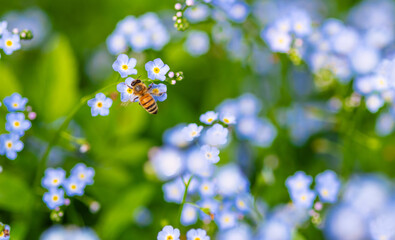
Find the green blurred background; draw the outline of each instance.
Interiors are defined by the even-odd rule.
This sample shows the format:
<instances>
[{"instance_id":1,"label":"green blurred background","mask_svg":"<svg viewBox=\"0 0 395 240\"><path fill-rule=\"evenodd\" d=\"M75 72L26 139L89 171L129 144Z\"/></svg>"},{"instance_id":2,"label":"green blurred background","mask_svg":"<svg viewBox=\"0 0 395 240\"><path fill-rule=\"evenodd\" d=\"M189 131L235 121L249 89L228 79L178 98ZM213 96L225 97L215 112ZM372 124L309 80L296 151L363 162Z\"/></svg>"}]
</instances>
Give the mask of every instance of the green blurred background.
<instances>
[{"instance_id":1,"label":"green blurred background","mask_svg":"<svg viewBox=\"0 0 395 240\"><path fill-rule=\"evenodd\" d=\"M198 58L191 57L181 48L183 33L160 52L149 51L144 54L130 54L138 59L138 73L144 72L144 63L159 57L175 71L184 71L185 79L174 86L168 86L168 99L159 105L159 114L154 116L147 114L138 104L130 104L126 107L120 105L119 99L115 100L108 117L91 117L89 108L86 104L77 114L67 132L84 137L92 147L87 154L79 153L78 146L63 138L50 155L49 166L59 166L69 170L78 162L83 162L96 169L95 184L87 187L85 195L91 198L73 199L70 207L66 208L63 224L73 224L93 227L102 239L132 239L132 235L144 239L156 239L157 232L166 224L178 224L176 219L178 205L164 202L160 181L156 180L146 163L150 147L161 145L163 131L179 123L197 122L201 113L213 109L225 99L237 97L246 92L252 92L264 101L264 111L274 120L273 108L288 106L293 99L292 94L286 95L282 89L290 89L288 73L283 69L292 68L288 59L281 58L273 74L265 77L254 74L246 63L229 60L226 51L220 46L212 44L209 54ZM12 10L23 10L37 6L48 15L51 25L50 33L41 47L31 50L20 50L9 56L3 55L0 61L0 100L16 91L29 99L29 103L38 116L24 140L26 147L14 162L0 156L0 164L4 169L0 176L0 221L12 225L12 239L35 239L52 224L49 217L50 212L41 200L44 189L33 189L33 184L39 160L47 143L51 139L60 123L78 102L81 97L94 92L111 82L120 81L116 73L92 80L86 72L87 64L97 49L105 49L105 41L120 20L129 15L138 16L150 11L167 15L171 19L174 1L159 1L155 0L133 1L128 0L108 1L101 0L33 1L1 1L0 17ZM287 191L283 185L285 178L296 170L305 170L312 174L318 173L329 166L347 176L356 171L381 171L393 176L393 172L390 167L394 159L395 147L391 136L379 141L374 134L372 116L362 109L356 121L354 112L344 116L346 121L354 121L354 127L338 126L346 132L323 133L339 145L330 145L325 155L316 150L316 146L322 142L311 141L301 148L291 145L286 131L279 129L279 136L270 149L253 149L256 172L251 175L253 193L261 197L271 205L289 202ZM274 153L280 160L280 168L275 172L276 180L272 186L266 186L258 172L263 168L263 158ZM133 221L133 211L140 206L147 206L153 214L153 224L148 227L138 227ZM343 14L355 1L338 1L328 2L328 15L341 18ZM322 239L321 233L311 227L302 231L306 239ZM221 156L221 163L234 160L234 152L230 146ZM90 213L87 203L93 199L100 203L101 207L98 213ZM356 127L364 129L364 136L356 135L353 131ZM6 109L2 108L0 126L4 126ZM327 96L314 95L313 100L327 99ZM195 28L210 29L207 24ZM117 58L113 57L108 67L111 72L111 63Z\"/></svg>"}]
</instances>

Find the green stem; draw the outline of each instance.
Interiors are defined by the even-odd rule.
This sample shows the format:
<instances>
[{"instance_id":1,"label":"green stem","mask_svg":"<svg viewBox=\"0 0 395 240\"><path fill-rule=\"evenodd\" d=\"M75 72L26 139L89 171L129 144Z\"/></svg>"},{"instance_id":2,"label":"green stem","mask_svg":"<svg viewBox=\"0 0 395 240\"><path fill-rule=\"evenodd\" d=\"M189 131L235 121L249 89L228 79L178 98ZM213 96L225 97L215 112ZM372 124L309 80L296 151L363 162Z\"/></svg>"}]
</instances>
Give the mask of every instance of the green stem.
<instances>
[{"instance_id":1,"label":"green stem","mask_svg":"<svg viewBox=\"0 0 395 240\"><path fill-rule=\"evenodd\" d=\"M88 95L83 97L80 101L78 105L73 108L56 132L52 139L47 146L47 147L40 161L38 166L34 183L35 188L39 188L40 184L40 180L47 164L48 158L49 155L52 148L52 147L56 145L60 137L62 132L66 129L76 113L78 112L81 107L85 105L88 100L92 98L98 93L105 91L108 88L115 86L119 82L114 82L99 90L94 93Z\"/></svg>"},{"instance_id":2,"label":"green stem","mask_svg":"<svg viewBox=\"0 0 395 240\"><path fill-rule=\"evenodd\" d=\"M180 207L177 219L181 222L181 216L184 205L185 204L188 191L189 186L191 181L193 177L193 174L189 179L187 183L185 185L185 182L182 177L182 180L185 186L185 189L182 202Z\"/></svg>"}]
</instances>

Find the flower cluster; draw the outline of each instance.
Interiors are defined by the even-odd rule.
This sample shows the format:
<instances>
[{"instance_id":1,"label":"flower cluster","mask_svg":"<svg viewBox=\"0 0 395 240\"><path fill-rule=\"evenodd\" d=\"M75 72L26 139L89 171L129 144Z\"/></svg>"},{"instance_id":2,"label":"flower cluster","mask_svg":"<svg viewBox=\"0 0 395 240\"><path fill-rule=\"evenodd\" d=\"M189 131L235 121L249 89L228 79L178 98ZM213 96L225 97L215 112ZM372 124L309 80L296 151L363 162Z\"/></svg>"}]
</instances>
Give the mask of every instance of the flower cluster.
<instances>
[{"instance_id":1,"label":"flower cluster","mask_svg":"<svg viewBox=\"0 0 395 240\"><path fill-rule=\"evenodd\" d=\"M168 239L175 240L180 240L180 230L171 226L166 226L158 233L157 240L170 240ZM187 232L186 236L186 240L198 240L196 239L203 240L210 240L210 238L207 234L205 230L201 229L192 229Z\"/></svg>"},{"instance_id":2,"label":"flower cluster","mask_svg":"<svg viewBox=\"0 0 395 240\"><path fill-rule=\"evenodd\" d=\"M24 30L20 32L18 29L13 29L12 32L11 32L7 30L8 22L4 21L0 21L0 47L6 55L10 55L15 51L20 49L21 47L20 41L23 40L29 40L33 38L32 32L28 30Z\"/></svg>"},{"instance_id":3,"label":"flower cluster","mask_svg":"<svg viewBox=\"0 0 395 240\"><path fill-rule=\"evenodd\" d=\"M178 125L166 131L164 135L165 146L152 149L150 153L150 162L158 178L168 182L163 185L164 201L181 204L180 221L185 226L195 224L199 218L206 223L214 220L220 230L220 235L236 229L241 223L242 218L252 218L256 213L254 205L255 201L250 192L250 183L243 171L237 164L231 163L222 165L220 152L227 147L232 137L231 131L235 129L237 139L246 141L253 145L264 147L270 146L276 135L276 131L274 127L268 120L258 117L261 107L257 98L251 94L247 94L235 99L229 99L220 104L216 111L208 111L200 116L200 121L208 126L200 126L195 123Z\"/></svg>"},{"instance_id":4,"label":"flower cluster","mask_svg":"<svg viewBox=\"0 0 395 240\"><path fill-rule=\"evenodd\" d=\"M330 208L323 223L323 227L324 233L327 239L368 239L372 240L391 239L395 238L395 203L393 198L394 194L393 185L393 181L381 175L366 174L364 175L357 175L352 177L345 186L342 199L337 204Z\"/></svg>"},{"instance_id":5,"label":"flower cluster","mask_svg":"<svg viewBox=\"0 0 395 240\"><path fill-rule=\"evenodd\" d=\"M116 55L127 51L130 47L132 51L136 52L140 52L149 49L160 50L169 42L170 38L168 31L157 15L154 13L149 12L137 18L133 16L129 16L120 21L117 25L114 31L107 39L107 45L108 49L111 54Z\"/></svg>"},{"instance_id":6,"label":"flower cluster","mask_svg":"<svg viewBox=\"0 0 395 240\"><path fill-rule=\"evenodd\" d=\"M4 224L0 222L0 240L9 240L10 238L10 226L8 225L4 225Z\"/></svg>"},{"instance_id":7,"label":"flower cluster","mask_svg":"<svg viewBox=\"0 0 395 240\"><path fill-rule=\"evenodd\" d=\"M337 199L340 188L341 183L337 176L334 172L330 170L326 170L326 171L317 175L315 179L315 191L310 189L310 185L312 184L313 178L300 171L295 173L293 176L288 177L285 183L287 187L291 197L292 201L296 206L301 208L308 209L312 208L314 202L318 194L320 201L324 203L335 203Z\"/></svg>"},{"instance_id":8,"label":"flower cluster","mask_svg":"<svg viewBox=\"0 0 395 240\"><path fill-rule=\"evenodd\" d=\"M0 135L0 155L5 155L8 159L12 160L16 159L18 152L22 151L24 145L20 138L24 136L26 131L31 128L31 122L25 118L25 112L29 113L28 114L28 119L32 120L36 117L35 113L31 111L31 107L26 107L28 100L27 98L23 98L19 93L13 93L12 95L4 98L3 102L9 112L6 116L6 121L5 128L9 133Z\"/></svg>"},{"instance_id":9,"label":"flower cluster","mask_svg":"<svg viewBox=\"0 0 395 240\"><path fill-rule=\"evenodd\" d=\"M135 67L137 63L136 59L130 58L124 54L120 54L113 65L113 70L119 72L122 78L126 78L124 82L118 84L117 89L120 94L120 98L122 102L139 102L139 98L135 95L133 91L132 82L137 79L128 76L137 74ZM166 80L166 75L169 71L170 67L166 64L159 58L145 63L145 68L147 72L148 78L153 81L156 80L162 81L162 82ZM155 100L161 102L167 99L167 86L162 83L154 84L156 83L151 83L148 87L148 92L153 96Z\"/></svg>"},{"instance_id":10,"label":"flower cluster","mask_svg":"<svg viewBox=\"0 0 395 240\"><path fill-rule=\"evenodd\" d=\"M61 206L65 205L69 205L70 200L64 197L65 192L68 197L79 196L83 196L86 185L92 185L94 182L93 178L95 174L94 168L87 167L84 163L80 163L75 165L71 172L70 176L66 179L66 171L61 168L52 169L54 168L49 168L45 171L45 175L42 179L41 185L48 190L50 190L43 195L43 200L49 209L59 211Z\"/></svg>"}]
</instances>

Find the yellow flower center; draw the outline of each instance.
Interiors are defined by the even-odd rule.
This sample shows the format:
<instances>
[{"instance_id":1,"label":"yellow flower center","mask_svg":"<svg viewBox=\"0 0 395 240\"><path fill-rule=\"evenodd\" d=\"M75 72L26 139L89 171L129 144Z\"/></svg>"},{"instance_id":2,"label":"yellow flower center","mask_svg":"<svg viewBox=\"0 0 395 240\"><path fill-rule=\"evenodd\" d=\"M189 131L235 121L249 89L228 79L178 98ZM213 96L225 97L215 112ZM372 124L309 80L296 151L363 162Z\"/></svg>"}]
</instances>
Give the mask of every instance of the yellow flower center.
<instances>
[{"instance_id":1,"label":"yellow flower center","mask_svg":"<svg viewBox=\"0 0 395 240\"><path fill-rule=\"evenodd\" d=\"M226 223L230 222L230 218L229 217L225 217L224 219L224 223L225 221Z\"/></svg>"},{"instance_id":2,"label":"yellow flower center","mask_svg":"<svg viewBox=\"0 0 395 240\"><path fill-rule=\"evenodd\" d=\"M322 189L322 195L324 196L328 196L329 193L328 190L324 189L323 191Z\"/></svg>"},{"instance_id":3,"label":"yellow flower center","mask_svg":"<svg viewBox=\"0 0 395 240\"><path fill-rule=\"evenodd\" d=\"M57 202L59 199L60 198L56 195L54 195L53 198L52 198L54 202Z\"/></svg>"},{"instance_id":4,"label":"yellow flower center","mask_svg":"<svg viewBox=\"0 0 395 240\"><path fill-rule=\"evenodd\" d=\"M303 195L302 197L301 195L301 200L304 201L307 199L305 195Z\"/></svg>"},{"instance_id":5,"label":"yellow flower center","mask_svg":"<svg viewBox=\"0 0 395 240\"><path fill-rule=\"evenodd\" d=\"M0 237L3 237L4 236L4 232L2 232L4 231L0 232Z\"/></svg>"},{"instance_id":6,"label":"yellow flower center","mask_svg":"<svg viewBox=\"0 0 395 240\"><path fill-rule=\"evenodd\" d=\"M240 207L244 207L245 205L243 201L239 201L238 203Z\"/></svg>"},{"instance_id":7,"label":"yellow flower center","mask_svg":"<svg viewBox=\"0 0 395 240\"><path fill-rule=\"evenodd\" d=\"M174 239L172 235L168 235L166 239L167 240L173 240Z\"/></svg>"},{"instance_id":8,"label":"yellow flower center","mask_svg":"<svg viewBox=\"0 0 395 240\"><path fill-rule=\"evenodd\" d=\"M206 158L210 158L208 159L212 158L212 154L210 153L206 153Z\"/></svg>"},{"instance_id":9,"label":"yellow flower center","mask_svg":"<svg viewBox=\"0 0 395 240\"><path fill-rule=\"evenodd\" d=\"M128 88L127 91L130 95L131 94L133 93L133 90L130 88Z\"/></svg>"},{"instance_id":10,"label":"yellow flower center","mask_svg":"<svg viewBox=\"0 0 395 240\"><path fill-rule=\"evenodd\" d=\"M154 73L158 74L160 71L161 70L157 67L156 67L153 69Z\"/></svg>"},{"instance_id":11,"label":"yellow flower center","mask_svg":"<svg viewBox=\"0 0 395 240\"><path fill-rule=\"evenodd\" d=\"M98 108L100 108L104 105L103 104L102 102L98 102L97 105Z\"/></svg>"},{"instance_id":12,"label":"yellow flower center","mask_svg":"<svg viewBox=\"0 0 395 240\"><path fill-rule=\"evenodd\" d=\"M7 148L11 148L13 145L14 144L10 141L6 142L6 144Z\"/></svg>"},{"instance_id":13,"label":"yellow flower center","mask_svg":"<svg viewBox=\"0 0 395 240\"><path fill-rule=\"evenodd\" d=\"M85 175L83 174L81 174L79 175L80 179L84 179L85 177Z\"/></svg>"},{"instance_id":14,"label":"yellow flower center","mask_svg":"<svg viewBox=\"0 0 395 240\"><path fill-rule=\"evenodd\" d=\"M209 187L207 185L202 188L206 191L209 190Z\"/></svg>"},{"instance_id":15,"label":"yellow flower center","mask_svg":"<svg viewBox=\"0 0 395 240\"><path fill-rule=\"evenodd\" d=\"M73 184L69 187L73 190L76 190L77 188L78 187L74 184Z\"/></svg>"},{"instance_id":16,"label":"yellow flower center","mask_svg":"<svg viewBox=\"0 0 395 240\"><path fill-rule=\"evenodd\" d=\"M206 120L209 122L210 124L213 120L213 118L210 118Z\"/></svg>"},{"instance_id":17,"label":"yellow flower center","mask_svg":"<svg viewBox=\"0 0 395 240\"><path fill-rule=\"evenodd\" d=\"M225 118L224 117L224 122L227 123L231 122L228 120L230 119Z\"/></svg>"},{"instance_id":18,"label":"yellow flower center","mask_svg":"<svg viewBox=\"0 0 395 240\"><path fill-rule=\"evenodd\" d=\"M302 28L302 24L298 23L300 24L296 24L296 28L297 30L301 30Z\"/></svg>"},{"instance_id":19,"label":"yellow flower center","mask_svg":"<svg viewBox=\"0 0 395 240\"><path fill-rule=\"evenodd\" d=\"M196 136L197 134L197 132L196 131L192 131L191 136Z\"/></svg>"},{"instance_id":20,"label":"yellow flower center","mask_svg":"<svg viewBox=\"0 0 395 240\"><path fill-rule=\"evenodd\" d=\"M122 64L122 69L124 70L128 70L128 65L124 64L123 66Z\"/></svg>"},{"instance_id":21,"label":"yellow flower center","mask_svg":"<svg viewBox=\"0 0 395 240\"><path fill-rule=\"evenodd\" d=\"M156 88L152 90L152 93L157 94L159 94L159 89Z\"/></svg>"},{"instance_id":22,"label":"yellow flower center","mask_svg":"<svg viewBox=\"0 0 395 240\"><path fill-rule=\"evenodd\" d=\"M197 237L193 240L201 240L199 239L201 238Z\"/></svg>"},{"instance_id":23,"label":"yellow flower center","mask_svg":"<svg viewBox=\"0 0 395 240\"><path fill-rule=\"evenodd\" d=\"M6 46L11 47L13 44L14 43L10 40L7 40L6 42Z\"/></svg>"},{"instance_id":24,"label":"yellow flower center","mask_svg":"<svg viewBox=\"0 0 395 240\"><path fill-rule=\"evenodd\" d=\"M16 127L19 127L20 126L20 122L18 121L14 121L13 125Z\"/></svg>"},{"instance_id":25,"label":"yellow flower center","mask_svg":"<svg viewBox=\"0 0 395 240\"><path fill-rule=\"evenodd\" d=\"M284 39L282 38L281 38L277 41L281 44L282 43L284 43Z\"/></svg>"},{"instance_id":26,"label":"yellow flower center","mask_svg":"<svg viewBox=\"0 0 395 240\"><path fill-rule=\"evenodd\" d=\"M16 108L19 106L18 103L13 103L13 107Z\"/></svg>"},{"instance_id":27,"label":"yellow flower center","mask_svg":"<svg viewBox=\"0 0 395 240\"><path fill-rule=\"evenodd\" d=\"M53 183L56 184L60 181L56 178L54 180L53 178Z\"/></svg>"}]
</instances>

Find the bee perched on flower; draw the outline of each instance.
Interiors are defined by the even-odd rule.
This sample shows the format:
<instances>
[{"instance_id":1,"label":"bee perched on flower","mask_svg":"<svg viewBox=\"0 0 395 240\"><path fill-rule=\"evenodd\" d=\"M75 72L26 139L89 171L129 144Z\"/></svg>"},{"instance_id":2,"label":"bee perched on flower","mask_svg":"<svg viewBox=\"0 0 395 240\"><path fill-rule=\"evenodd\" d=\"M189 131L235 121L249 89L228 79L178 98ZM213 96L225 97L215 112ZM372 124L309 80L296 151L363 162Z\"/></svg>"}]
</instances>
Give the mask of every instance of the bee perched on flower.
<instances>
[{"instance_id":1,"label":"bee perched on flower","mask_svg":"<svg viewBox=\"0 0 395 240\"><path fill-rule=\"evenodd\" d=\"M129 59L127 55L121 53L113 65L113 69L121 74L121 78L127 77L124 82L119 83L117 86L117 90L120 94L120 99L122 103L137 102L150 114L157 114L158 108L157 101L162 102L167 99L167 86L163 83L154 82L155 80L166 81L173 83L178 80L183 80L180 78L174 74L169 74L169 80L166 75L171 68L159 58L155 59L154 61L150 61L145 64L145 69L147 70L148 80L142 80L140 77L136 78L128 77L131 75L137 74L137 70L133 68L136 66L136 61L133 57ZM150 83L147 87L146 82Z\"/></svg>"}]
</instances>

